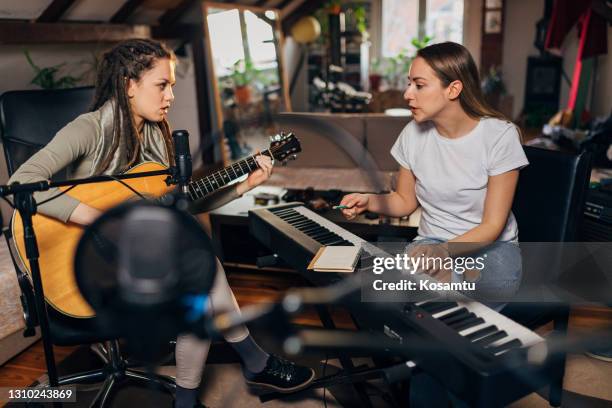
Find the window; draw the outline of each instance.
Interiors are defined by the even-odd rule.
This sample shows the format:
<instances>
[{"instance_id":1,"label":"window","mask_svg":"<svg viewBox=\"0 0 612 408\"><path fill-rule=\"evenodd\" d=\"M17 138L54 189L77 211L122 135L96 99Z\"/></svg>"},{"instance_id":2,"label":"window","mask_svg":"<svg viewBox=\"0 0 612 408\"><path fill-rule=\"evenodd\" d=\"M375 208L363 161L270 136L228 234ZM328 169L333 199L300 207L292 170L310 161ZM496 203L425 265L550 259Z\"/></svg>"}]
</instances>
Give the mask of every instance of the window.
<instances>
[{"instance_id":1,"label":"window","mask_svg":"<svg viewBox=\"0 0 612 408\"><path fill-rule=\"evenodd\" d=\"M410 43L411 39L418 36L418 8L419 0L382 0L382 46L381 48L383 57L392 57L396 55L403 49L414 49Z\"/></svg>"},{"instance_id":2,"label":"window","mask_svg":"<svg viewBox=\"0 0 612 408\"><path fill-rule=\"evenodd\" d=\"M255 68L260 69L277 68L277 61L272 25L248 10L244 12L245 17L247 38L249 46L250 56Z\"/></svg>"},{"instance_id":3,"label":"window","mask_svg":"<svg viewBox=\"0 0 612 408\"><path fill-rule=\"evenodd\" d=\"M464 4L463 0L426 0L425 10L419 9L419 0L382 0L382 25L381 52L383 57L394 57L405 48L411 55L415 50L411 43L411 39L419 37L419 21L424 21L424 34L434 37L432 43L451 41L462 43L463 35L463 14Z\"/></svg>"},{"instance_id":4,"label":"window","mask_svg":"<svg viewBox=\"0 0 612 408\"><path fill-rule=\"evenodd\" d=\"M463 35L463 0L427 0L426 23L426 34L434 37L434 42L452 41L458 43L462 43Z\"/></svg>"},{"instance_id":5,"label":"window","mask_svg":"<svg viewBox=\"0 0 612 408\"><path fill-rule=\"evenodd\" d=\"M245 58L240 25L239 12L236 10L221 11L207 16L207 21L211 38L210 42L212 50L212 55L215 56L215 65L218 76L224 76L230 73L235 62Z\"/></svg>"}]
</instances>

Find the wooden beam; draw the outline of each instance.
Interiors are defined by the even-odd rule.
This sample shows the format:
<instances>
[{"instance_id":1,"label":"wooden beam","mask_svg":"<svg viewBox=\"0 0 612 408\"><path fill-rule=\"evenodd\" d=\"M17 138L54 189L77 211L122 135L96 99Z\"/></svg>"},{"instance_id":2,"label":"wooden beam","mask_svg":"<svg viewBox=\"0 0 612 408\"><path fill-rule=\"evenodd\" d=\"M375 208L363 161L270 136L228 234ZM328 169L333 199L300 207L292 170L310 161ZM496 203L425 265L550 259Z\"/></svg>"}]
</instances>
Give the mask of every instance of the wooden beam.
<instances>
[{"instance_id":1,"label":"wooden beam","mask_svg":"<svg viewBox=\"0 0 612 408\"><path fill-rule=\"evenodd\" d=\"M198 119L200 135L200 146L203 147L202 153L202 157L204 165L209 165L214 163L215 140L212 127L212 115L214 114L209 100L210 90L210 82L208 76L207 57L205 33L204 27L200 25L197 31L193 32L191 44L192 46L198 110Z\"/></svg>"},{"instance_id":2,"label":"wooden beam","mask_svg":"<svg viewBox=\"0 0 612 408\"><path fill-rule=\"evenodd\" d=\"M287 5L293 2L295 0L284 0L274 7L280 10L284 9Z\"/></svg>"},{"instance_id":3,"label":"wooden beam","mask_svg":"<svg viewBox=\"0 0 612 408\"><path fill-rule=\"evenodd\" d=\"M74 4L76 0L53 0L51 3L42 13L35 21L45 23L58 21L67 10Z\"/></svg>"},{"instance_id":4,"label":"wooden beam","mask_svg":"<svg viewBox=\"0 0 612 408\"><path fill-rule=\"evenodd\" d=\"M195 36L202 33L202 29L200 24L176 24L171 26L161 25L151 27L152 33L152 37L156 39L164 40L173 39L181 39L188 42L191 42Z\"/></svg>"},{"instance_id":5,"label":"wooden beam","mask_svg":"<svg viewBox=\"0 0 612 408\"><path fill-rule=\"evenodd\" d=\"M62 43L117 42L134 38L151 38L151 30L149 26L141 25L102 24L88 23L35 23L0 21L0 44L37 44Z\"/></svg>"},{"instance_id":6,"label":"wooden beam","mask_svg":"<svg viewBox=\"0 0 612 408\"><path fill-rule=\"evenodd\" d=\"M292 12L283 18L282 23L282 29L283 33L287 33L293 24L301 17L307 15L312 15L317 10L322 7L326 0L306 0Z\"/></svg>"},{"instance_id":7,"label":"wooden beam","mask_svg":"<svg viewBox=\"0 0 612 408\"><path fill-rule=\"evenodd\" d=\"M164 25L171 26L178 22L178 21L183 15L194 3L198 2L198 0L184 0L175 7L169 10L164 13L158 20L160 25Z\"/></svg>"},{"instance_id":8,"label":"wooden beam","mask_svg":"<svg viewBox=\"0 0 612 408\"><path fill-rule=\"evenodd\" d=\"M129 0L124 3L122 7L111 17L110 22L113 23L124 23L132 15L135 10L143 4L145 0Z\"/></svg>"}]
</instances>

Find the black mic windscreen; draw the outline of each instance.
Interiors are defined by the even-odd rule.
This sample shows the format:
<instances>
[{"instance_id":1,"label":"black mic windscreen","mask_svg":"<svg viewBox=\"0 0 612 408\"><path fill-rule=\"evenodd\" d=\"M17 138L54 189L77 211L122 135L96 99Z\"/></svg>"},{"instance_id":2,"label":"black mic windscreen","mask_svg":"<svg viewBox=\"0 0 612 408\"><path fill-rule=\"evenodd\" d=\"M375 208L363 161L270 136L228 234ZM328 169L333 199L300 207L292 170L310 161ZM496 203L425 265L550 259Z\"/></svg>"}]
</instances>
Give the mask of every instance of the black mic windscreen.
<instances>
[{"instance_id":1,"label":"black mic windscreen","mask_svg":"<svg viewBox=\"0 0 612 408\"><path fill-rule=\"evenodd\" d=\"M192 176L192 161L189 146L189 133L185 130L175 130L172 134L174 141L175 156L176 180L177 184L179 184L181 193L186 195L188 192L187 184Z\"/></svg>"},{"instance_id":2,"label":"black mic windscreen","mask_svg":"<svg viewBox=\"0 0 612 408\"><path fill-rule=\"evenodd\" d=\"M189 133L185 130L176 130L172 132L172 136L174 141L175 149L175 156L184 155L190 155L189 144Z\"/></svg>"}]
</instances>

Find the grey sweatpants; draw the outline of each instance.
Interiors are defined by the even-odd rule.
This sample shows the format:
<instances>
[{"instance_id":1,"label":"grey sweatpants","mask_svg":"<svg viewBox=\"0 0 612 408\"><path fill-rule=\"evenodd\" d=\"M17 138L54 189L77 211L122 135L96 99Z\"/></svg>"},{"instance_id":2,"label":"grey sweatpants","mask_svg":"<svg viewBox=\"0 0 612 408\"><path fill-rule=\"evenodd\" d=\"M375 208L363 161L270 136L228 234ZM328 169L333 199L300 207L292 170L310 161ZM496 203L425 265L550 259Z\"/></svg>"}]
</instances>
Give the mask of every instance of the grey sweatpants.
<instances>
[{"instance_id":1,"label":"grey sweatpants","mask_svg":"<svg viewBox=\"0 0 612 408\"><path fill-rule=\"evenodd\" d=\"M191 334L178 336L176 347L176 384L184 388L193 389L199 386L210 346L210 341L201 339ZM233 293L228 284L224 269L217 258L217 270L215 279L210 294L210 300L209 307L213 314L221 312L232 312L240 310ZM230 343L240 342L249 336L249 332L246 326L242 325L233 329L225 334L225 340Z\"/></svg>"}]
</instances>

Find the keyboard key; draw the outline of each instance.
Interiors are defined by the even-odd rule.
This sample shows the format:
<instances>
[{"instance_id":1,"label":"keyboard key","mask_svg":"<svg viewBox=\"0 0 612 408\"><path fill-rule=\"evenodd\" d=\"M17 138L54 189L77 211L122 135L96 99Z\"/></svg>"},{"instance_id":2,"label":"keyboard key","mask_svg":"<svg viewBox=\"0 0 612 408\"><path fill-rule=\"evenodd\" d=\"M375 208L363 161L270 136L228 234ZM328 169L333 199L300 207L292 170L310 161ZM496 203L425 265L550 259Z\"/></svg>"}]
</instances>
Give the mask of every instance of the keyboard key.
<instances>
[{"instance_id":1,"label":"keyboard key","mask_svg":"<svg viewBox=\"0 0 612 408\"><path fill-rule=\"evenodd\" d=\"M495 342L504 338L508 337L508 335L506 331L498 331L478 340L474 342L475 345L483 347L487 347L489 345Z\"/></svg>"},{"instance_id":2,"label":"keyboard key","mask_svg":"<svg viewBox=\"0 0 612 408\"><path fill-rule=\"evenodd\" d=\"M435 314L442 311L457 307L457 303L455 302L429 302L419 306L431 314Z\"/></svg>"},{"instance_id":3,"label":"keyboard key","mask_svg":"<svg viewBox=\"0 0 612 408\"><path fill-rule=\"evenodd\" d=\"M452 325L449 326L459 332L469 328L485 323L484 319L475 317L470 317L470 318Z\"/></svg>"},{"instance_id":4,"label":"keyboard key","mask_svg":"<svg viewBox=\"0 0 612 408\"><path fill-rule=\"evenodd\" d=\"M469 315L469 311L465 308L463 307L456 310L438 318L442 323L448 324L452 323L468 315Z\"/></svg>"},{"instance_id":5,"label":"keyboard key","mask_svg":"<svg viewBox=\"0 0 612 408\"><path fill-rule=\"evenodd\" d=\"M474 341L479 339L490 334L498 331L497 327L493 325L491 325L464 336L470 341Z\"/></svg>"},{"instance_id":6,"label":"keyboard key","mask_svg":"<svg viewBox=\"0 0 612 408\"><path fill-rule=\"evenodd\" d=\"M522 342L518 339L514 339L512 340L497 346L489 348L488 350L495 355L509 350L515 348L521 347L522 346Z\"/></svg>"}]
</instances>

